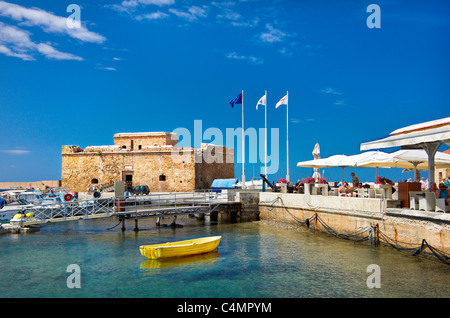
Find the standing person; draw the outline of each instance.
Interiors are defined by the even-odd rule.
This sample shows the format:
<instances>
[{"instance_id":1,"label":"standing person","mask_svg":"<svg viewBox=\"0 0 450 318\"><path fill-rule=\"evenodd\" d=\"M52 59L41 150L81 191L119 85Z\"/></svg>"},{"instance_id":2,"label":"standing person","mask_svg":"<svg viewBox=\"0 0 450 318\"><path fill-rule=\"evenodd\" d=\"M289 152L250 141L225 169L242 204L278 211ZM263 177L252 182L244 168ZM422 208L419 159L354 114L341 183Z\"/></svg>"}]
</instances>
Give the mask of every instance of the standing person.
<instances>
[{"instance_id":1,"label":"standing person","mask_svg":"<svg viewBox=\"0 0 450 318\"><path fill-rule=\"evenodd\" d=\"M421 187L422 191L426 191L428 188L428 179L425 180L425 179L423 176L420 181L421 185Z\"/></svg>"},{"instance_id":2,"label":"standing person","mask_svg":"<svg viewBox=\"0 0 450 318\"><path fill-rule=\"evenodd\" d=\"M446 187L449 188L450 184L450 179L448 176L443 182Z\"/></svg>"},{"instance_id":3,"label":"standing person","mask_svg":"<svg viewBox=\"0 0 450 318\"><path fill-rule=\"evenodd\" d=\"M354 172L351 173L352 178L353 188L356 189L359 185L360 181L359 183L359 178L356 176Z\"/></svg>"}]
</instances>

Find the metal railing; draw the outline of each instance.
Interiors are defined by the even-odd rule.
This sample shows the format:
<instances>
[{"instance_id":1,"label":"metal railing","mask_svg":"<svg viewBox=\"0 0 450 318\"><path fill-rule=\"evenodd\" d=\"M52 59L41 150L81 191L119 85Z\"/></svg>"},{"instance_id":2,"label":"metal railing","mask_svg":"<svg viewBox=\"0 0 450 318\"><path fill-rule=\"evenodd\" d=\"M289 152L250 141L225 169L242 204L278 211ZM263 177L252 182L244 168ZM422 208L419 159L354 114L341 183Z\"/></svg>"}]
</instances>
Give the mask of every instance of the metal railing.
<instances>
[{"instance_id":1,"label":"metal railing","mask_svg":"<svg viewBox=\"0 0 450 318\"><path fill-rule=\"evenodd\" d=\"M119 214L124 214L139 213L148 210L158 210L170 208L179 208L203 206L210 206L215 203L224 203L234 200L234 191L217 193L209 189L210 190L198 190L191 192L181 192L159 193L144 195L135 195L131 196L115 197L114 213Z\"/></svg>"},{"instance_id":2,"label":"metal railing","mask_svg":"<svg viewBox=\"0 0 450 318\"><path fill-rule=\"evenodd\" d=\"M89 218L89 216L101 214L106 214L106 216L110 216L113 210L114 204L114 198L98 198L100 199L80 200L75 199L75 200L68 202L58 202L54 204L37 205L23 209L23 214L30 215L26 218L22 217L22 223L37 222L43 222L54 219L65 220L68 218L81 217Z\"/></svg>"},{"instance_id":3,"label":"metal railing","mask_svg":"<svg viewBox=\"0 0 450 318\"><path fill-rule=\"evenodd\" d=\"M75 199L69 202L58 202L54 204L38 205L23 209L22 213L30 216L21 218L20 224L40 223L56 221L65 221L82 217L87 218L102 214L106 217L114 215L127 215L155 216L167 214L180 214L200 212L210 211L214 209L213 205L230 202L234 200L235 196L235 192L231 190L224 192L215 192L211 190L198 190L191 192L181 192L157 193L146 195L140 195L86 199Z\"/></svg>"}]
</instances>

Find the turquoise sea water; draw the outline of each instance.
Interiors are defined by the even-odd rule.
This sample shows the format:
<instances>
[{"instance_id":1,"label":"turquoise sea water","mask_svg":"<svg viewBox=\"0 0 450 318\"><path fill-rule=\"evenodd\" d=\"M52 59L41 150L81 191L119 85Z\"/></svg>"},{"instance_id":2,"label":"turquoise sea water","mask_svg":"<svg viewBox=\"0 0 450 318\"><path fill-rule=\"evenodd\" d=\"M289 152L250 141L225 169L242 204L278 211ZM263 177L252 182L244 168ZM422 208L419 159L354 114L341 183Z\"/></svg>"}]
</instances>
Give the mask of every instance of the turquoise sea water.
<instances>
[{"instance_id":1,"label":"turquoise sea water","mask_svg":"<svg viewBox=\"0 0 450 318\"><path fill-rule=\"evenodd\" d=\"M178 220L185 227L174 229L154 226L154 220L139 220L140 231L135 234L133 220L127 220L127 231L123 234L118 227L112 230L106 230L118 223L117 219L83 220L43 226L40 231L29 234L8 234L0 236L0 297L153 297L259 298L328 297L450 297L450 269L447 265L414 257L410 254L385 247L372 247L366 243L355 243L305 229L281 229L258 222L227 224L213 224L190 218ZM218 251L198 256L162 261L150 261L140 256L139 245L166 242L220 234L222 238ZM371 263L380 266L381 288L368 289L366 281L369 275L367 268ZM67 279L71 273L66 271L70 263L79 265L81 273L81 288L67 288Z\"/></svg>"}]
</instances>

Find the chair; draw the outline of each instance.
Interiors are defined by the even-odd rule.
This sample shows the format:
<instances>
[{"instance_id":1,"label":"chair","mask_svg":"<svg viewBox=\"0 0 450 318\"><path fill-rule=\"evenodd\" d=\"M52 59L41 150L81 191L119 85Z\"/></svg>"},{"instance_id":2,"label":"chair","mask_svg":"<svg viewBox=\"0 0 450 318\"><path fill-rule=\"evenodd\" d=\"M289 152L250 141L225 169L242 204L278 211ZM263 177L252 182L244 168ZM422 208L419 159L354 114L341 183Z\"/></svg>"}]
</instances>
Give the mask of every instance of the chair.
<instances>
[{"instance_id":1,"label":"chair","mask_svg":"<svg viewBox=\"0 0 450 318\"><path fill-rule=\"evenodd\" d=\"M431 211L435 212L436 208L436 196L434 192L425 192L425 197L421 197L419 200L419 210L430 211Z\"/></svg>"},{"instance_id":2,"label":"chair","mask_svg":"<svg viewBox=\"0 0 450 318\"><path fill-rule=\"evenodd\" d=\"M413 209L418 210L419 208L419 198L418 194L422 194L424 192L418 191L409 191L410 207L410 209Z\"/></svg>"},{"instance_id":3,"label":"chair","mask_svg":"<svg viewBox=\"0 0 450 318\"><path fill-rule=\"evenodd\" d=\"M355 190L357 191L357 196L360 198L367 198L368 196L368 194L367 189L359 189Z\"/></svg>"},{"instance_id":4,"label":"chair","mask_svg":"<svg viewBox=\"0 0 450 318\"><path fill-rule=\"evenodd\" d=\"M368 194L369 196L367 197L371 198L375 198L375 189L370 189L372 188L368 189Z\"/></svg>"},{"instance_id":5,"label":"chair","mask_svg":"<svg viewBox=\"0 0 450 318\"><path fill-rule=\"evenodd\" d=\"M375 198L379 198L384 199L385 193L384 189L374 189L375 191Z\"/></svg>"},{"instance_id":6,"label":"chair","mask_svg":"<svg viewBox=\"0 0 450 318\"><path fill-rule=\"evenodd\" d=\"M447 213L445 212L450 212L450 207L445 203L445 199L436 199L436 206L435 211L438 212L442 212Z\"/></svg>"}]
</instances>

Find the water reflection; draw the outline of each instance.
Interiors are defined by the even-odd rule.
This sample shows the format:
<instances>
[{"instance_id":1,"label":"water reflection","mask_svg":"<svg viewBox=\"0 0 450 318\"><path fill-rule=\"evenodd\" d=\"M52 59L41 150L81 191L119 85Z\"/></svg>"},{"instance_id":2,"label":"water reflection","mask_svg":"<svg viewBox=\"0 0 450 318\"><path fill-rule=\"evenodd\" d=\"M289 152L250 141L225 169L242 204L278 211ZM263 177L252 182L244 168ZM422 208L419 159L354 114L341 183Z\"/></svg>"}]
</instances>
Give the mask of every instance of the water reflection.
<instances>
[{"instance_id":1,"label":"water reflection","mask_svg":"<svg viewBox=\"0 0 450 318\"><path fill-rule=\"evenodd\" d=\"M182 266L188 266L192 265L199 266L203 266L209 263L213 263L218 260L219 252L217 251L213 251L211 252L202 254L183 257L177 257L162 259L146 259L140 263L140 269L145 272L149 272L150 275L155 269L160 269L169 267Z\"/></svg>"}]
</instances>

